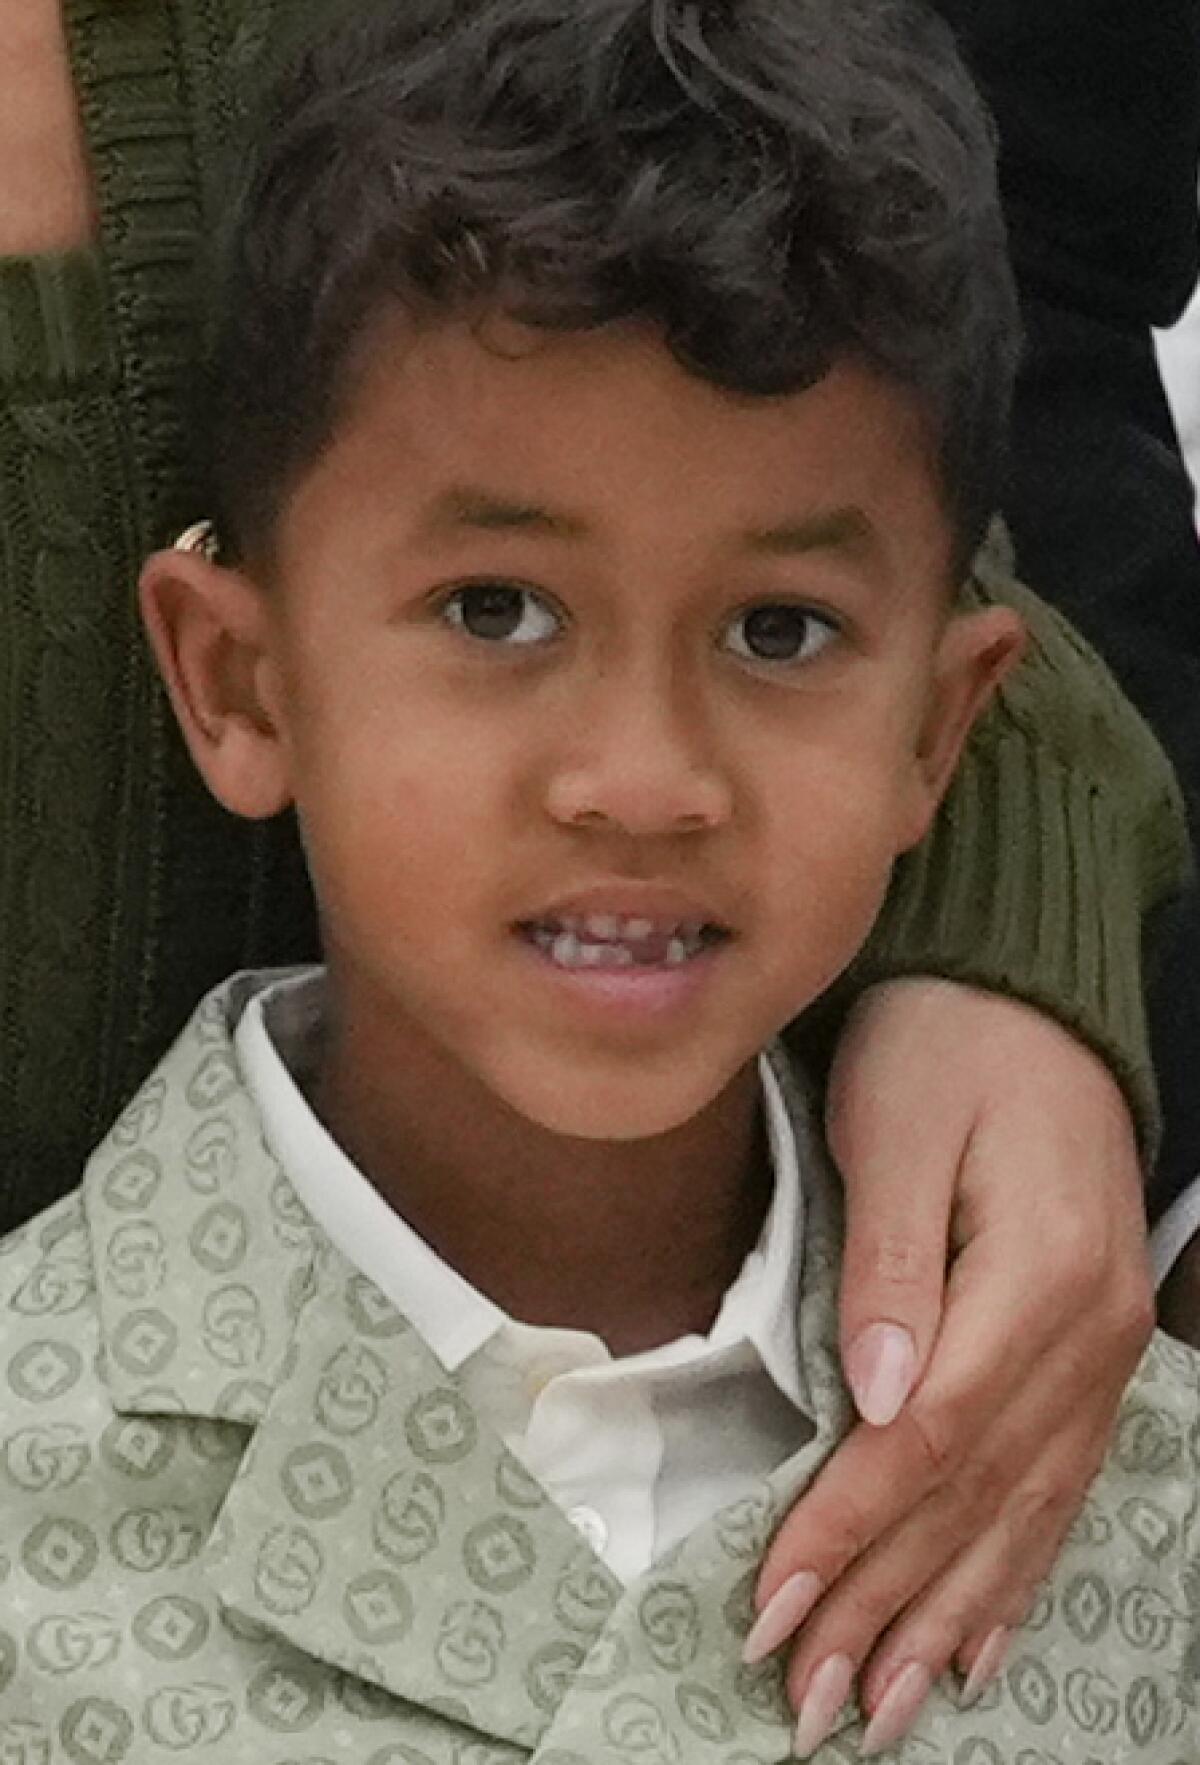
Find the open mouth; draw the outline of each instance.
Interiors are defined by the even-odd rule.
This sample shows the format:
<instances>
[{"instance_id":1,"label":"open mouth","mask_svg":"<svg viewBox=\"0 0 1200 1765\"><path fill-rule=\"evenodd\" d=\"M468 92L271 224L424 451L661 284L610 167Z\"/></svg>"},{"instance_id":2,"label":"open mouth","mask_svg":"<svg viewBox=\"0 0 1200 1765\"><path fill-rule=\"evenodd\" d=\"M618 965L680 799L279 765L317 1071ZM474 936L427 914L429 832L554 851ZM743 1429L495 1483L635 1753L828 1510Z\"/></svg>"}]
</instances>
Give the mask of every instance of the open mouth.
<instances>
[{"instance_id":1,"label":"open mouth","mask_svg":"<svg viewBox=\"0 0 1200 1765\"><path fill-rule=\"evenodd\" d=\"M730 929L711 922L656 920L646 917L597 914L520 922L516 930L559 968L570 970L680 967L731 939Z\"/></svg>"}]
</instances>

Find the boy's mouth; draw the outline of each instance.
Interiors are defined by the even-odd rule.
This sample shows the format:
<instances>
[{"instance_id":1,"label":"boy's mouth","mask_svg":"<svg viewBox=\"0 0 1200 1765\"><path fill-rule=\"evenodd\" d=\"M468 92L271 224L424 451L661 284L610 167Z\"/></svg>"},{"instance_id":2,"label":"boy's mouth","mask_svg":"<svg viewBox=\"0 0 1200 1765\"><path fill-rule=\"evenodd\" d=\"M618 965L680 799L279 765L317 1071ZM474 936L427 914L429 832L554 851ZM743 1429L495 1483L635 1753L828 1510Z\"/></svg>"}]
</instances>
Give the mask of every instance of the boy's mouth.
<instances>
[{"instance_id":1,"label":"boy's mouth","mask_svg":"<svg viewBox=\"0 0 1200 1765\"><path fill-rule=\"evenodd\" d=\"M584 915L545 916L517 923L518 933L558 967L568 970L679 968L733 936L728 927L695 918L675 919L608 913L593 913Z\"/></svg>"}]
</instances>

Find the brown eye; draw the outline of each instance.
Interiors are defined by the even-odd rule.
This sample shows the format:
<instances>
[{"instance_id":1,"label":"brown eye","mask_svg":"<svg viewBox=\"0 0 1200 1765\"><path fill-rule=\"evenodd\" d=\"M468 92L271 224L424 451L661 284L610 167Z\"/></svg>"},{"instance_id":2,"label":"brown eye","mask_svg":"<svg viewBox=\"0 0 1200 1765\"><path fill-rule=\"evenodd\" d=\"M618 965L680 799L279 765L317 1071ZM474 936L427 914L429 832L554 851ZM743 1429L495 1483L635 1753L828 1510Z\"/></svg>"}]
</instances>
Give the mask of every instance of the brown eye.
<instances>
[{"instance_id":1,"label":"brown eye","mask_svg":"<svg viewBox=\"0 0 1200 1765\"><path fill-rule=\"evenodd\" d=\"M838 628L831 620L803 606L781 603L760 605L737 616L728 627L728 645L734 653L746 659L761 662L787 663L811 660L838 636Z\"/></svg>"},{"instance_id":2,"label":"brown eye","mask_svg":"<svg viewBox=\"0 0 1200 1765\"><path fill-rule=\"evenodd\" d=\"M545 600L531 590L504 583L481 583L469 585L454 591L443 603L443 612L448 622L478 640L499 645L524 646L543 643L557 635L561 627L561 620Z\"/></svg>"}]
</instances>

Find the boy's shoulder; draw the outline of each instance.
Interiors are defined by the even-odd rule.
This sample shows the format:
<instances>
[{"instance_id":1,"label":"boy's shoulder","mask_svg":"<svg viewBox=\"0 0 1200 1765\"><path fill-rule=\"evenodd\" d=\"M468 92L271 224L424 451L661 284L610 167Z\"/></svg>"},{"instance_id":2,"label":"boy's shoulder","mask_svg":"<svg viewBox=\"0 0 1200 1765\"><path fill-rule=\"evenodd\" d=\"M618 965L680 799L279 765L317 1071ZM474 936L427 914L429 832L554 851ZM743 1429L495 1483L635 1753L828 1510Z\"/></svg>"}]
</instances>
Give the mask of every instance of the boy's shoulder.
<instances>
[{"instance_id":1,"label":"boy's shoulder","mask_svg":"<svg viewBox=\"0 0 1200 1765\"><path fill-rule=\"evenodd\" d=\"M1053 1583L1069 1626L1073 1601L1076 1620L1088 1626L1078 1608L1082 1586L1107 1580L1113 1587L1113 1616L1128 1647L1154 1653L1153 1639L1125 1621L1153 1588L1182 1587L1186 1600L1162 1641L1178 1635L1183 1618L1191 1625L1190 1689L1200 1705L1200 1488L1200 1353L1156 1331L1124 1396L1106 1459L1069 1539ZM1092 1595L1083 1593L1083 1604L1091 1605Z\"/></svg>"},{"instance_id":2,"label":"boy's shoulder","mask_svg":"<svg viewBox=\"0 0 1200 1765\"><path fill-rule=\"evenodd\" d=\"M313 1229L266 1146L236 1059L232 1030L246 989L235 982L211 996L92 1157L79 1188L0 1242L0 1757L29 1764L141 1758L227 1736L234 1708L220 1688L233 1682L239 1648L265 1676L274 1656L238 1640L204 1580L203 1556L294 1333L297 1283L315 1255ZM293 1694L264 1677L260 1690L266 1728L272 1702Z\"/></svg>"},{"instance_id":3,"label":"boy's shoulder","mask_svg":"<svg viewBox=\"0 0 1200 1765\"><path fill-rule=\"evenodd\" d=\"M1184 1467L1200 1477L1200 1353L1160 1331L1155 1331L1127 1391L1122 1405L1112 1456L1130 1472L1157 1472Z\"/></svg>"},{"instance_id":4,"label":"boy's shoulder","mask_svg":"<svg viewBox=\"0 0 1200 1765\"><path fill-rule=\"evenodd\" d=\"M1173 1577L1183 1590L1183 1605L1176 1612L1171 1633L1187 1632L1187 1686L1194 1708L1200 1712L1200 1353L1157 1330L1124 1396L1107 1457L1096 1486L1105 1499L1105 1517L1099 1525L1089 1503L1071 1540L1085 1551L1102 1549L1120 1579L1125 1613L1136 1610L1149 1581L1160 1574L1164 1583ZM1153 1649L1153 1641L1134 1623L1131 1629L1122 1622L1122 1633L1131 1647Z\"/></svg>"},{"instance_id":5,"label":"boy's shoulder","mask_svg":"<svg viewBox=\"0 0 1200 1765\"><path fill-rule=\"evenodd\" d=\"M313 1226L263 1140L259 1116L238 1068L232 1029L256 977L237 977L209 997L93 1155L78 1188L0 1242L0 1382L6 1443L0 1456L0 1475L17 1438L44 1456L69 1416L111 1417L120 1412L252 1420L293 1328L296 1286L304 1282L314 1254Z\"/></svg>"},{"instance_id":6,"label":"boy's shoulder","mask_svg":"<svg viewBox=\"0 0 1200 1765\"><path fill-rule=\"evenodd\" d=\"M1123 1398L1107 1463L1118 1472L1132 1477L1181 1475L1195 1491L1195 1503L1200 1509L1200 1353L1158 1330L1153 1335Z\"/></svg>"},{"instance_id":7,"label":"boy's shoulder","mask_svg":"<svg viewBox=\"0 0 1200 1765\"><path fill-rule=\"evenodd\" d=\"M1146 1756L1170 1765L1193 1765L1200 1760L1200 1355L1158 1332L1152 1340L1124 1398L1108 1453L1056 1564L1014 1640L1004 1675L979 1704L979 1765L994 1765L1017 1755L987 1750L1015 1718L1044 1749L1019 1756L1050 1765L1078 1757L1106 1761Z\"/></svg>"},{"instance_id":8,"label":"boy's shoulder","mask_svg":"<svg viewBox=\"0 0 1200 1765\"><path fill-rule=\"evenodd\" d=\"M14 1460L24 1448L42 1453L49 1439L46 1428L35 1426L57 1417L64 1401L89 1398L97 1389L96 1366L99 1343L91 1246L83 1210L82 1191L77 1188L0 1242L0 1412L5 1422L0 1469L12 1481ZM11 1430L23 1420L31 1425L28 1430Z\"/></svg>"},{"instance_id":9,"label":"boy's shoulder","mask_svg":"<svg viewBox=\"0 0 1200 1765\"><path fill-rule=\"evenodd\" d=\"M47 1600L44 1618L62 1617L109 1552L132 1569L156 1569L154 1537L183 1512L164 1491L202 1488L202 1479L177 1462L186 1437L202 1455L214 1434L206 1419L189 1417L165 1389L159 1407L126 1410L113 1390L111 1343L106 1336L85 1193L80 1187L0 1242L0 1610L6 1624ZM4 1634L0 1631L0 1691L3 1687ZM198 1547L200 1534L194 1524L189 1531Z\"/></svg>"}]
</instances>

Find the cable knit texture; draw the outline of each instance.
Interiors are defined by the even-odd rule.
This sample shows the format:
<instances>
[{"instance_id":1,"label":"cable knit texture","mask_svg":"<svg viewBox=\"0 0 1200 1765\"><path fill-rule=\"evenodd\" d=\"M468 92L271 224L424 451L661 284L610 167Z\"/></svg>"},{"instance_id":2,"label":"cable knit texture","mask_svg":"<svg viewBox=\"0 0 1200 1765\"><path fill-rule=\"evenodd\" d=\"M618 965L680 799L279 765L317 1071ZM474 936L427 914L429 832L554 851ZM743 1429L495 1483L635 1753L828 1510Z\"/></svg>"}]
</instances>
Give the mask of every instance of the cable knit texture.
<instances>
[{"instance_id":1,"label":"cable knit texture","mask_svg":"<svg viewBox=\"0 0 1200 1765\"><path fill-rule=\"evenodd\" d=\"M282 961L313 952L312 917L290 828L241 826L207 799L175 734L140 632L134 593L139 559L196 513L197 466L189 414L199 346L202 292L196 264L219 152L232 133L233 96L266 37L267 12L212 0L70 0L66 19L100 200L102 239L98 252L0 264L0 1051L0 1219L10 1225L76 1182L83 1155L146 1074L212 979L270 951Z\"/></svg>"},{"instance_id":2,"label":"cable knit texture","mask_svg":"<svg viewBox=\"0 0 1200 1765\"><path fill-rule=\"evenodd\" d=\"M0 265L0 1146L0 1224L14 1224L75 1184L84 1154L159 1057L208 985L237 967L302 959L314 951L311 908L290 823L240 826L209 801L194 778L153 675L137 622L134 588L140 557L204 511L190 418L204 312L201 244L222 211L223 157L277 40L314 6L244 0L67 0L67 27L101 210L98 250ZM1182 834L1173 782L1159 751L1094 659L1043 607L1029 607L1044 645L980 734L932 841L901 868L883 924L853 979L937 969L1043 1003L1104 1051L1127 1087L1148 1142L1156 1119L1141 1009L1137 919L1179 873Z\"/></svg>"}]
</instances>

